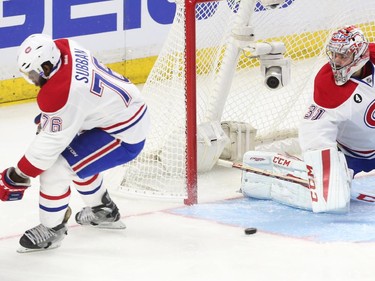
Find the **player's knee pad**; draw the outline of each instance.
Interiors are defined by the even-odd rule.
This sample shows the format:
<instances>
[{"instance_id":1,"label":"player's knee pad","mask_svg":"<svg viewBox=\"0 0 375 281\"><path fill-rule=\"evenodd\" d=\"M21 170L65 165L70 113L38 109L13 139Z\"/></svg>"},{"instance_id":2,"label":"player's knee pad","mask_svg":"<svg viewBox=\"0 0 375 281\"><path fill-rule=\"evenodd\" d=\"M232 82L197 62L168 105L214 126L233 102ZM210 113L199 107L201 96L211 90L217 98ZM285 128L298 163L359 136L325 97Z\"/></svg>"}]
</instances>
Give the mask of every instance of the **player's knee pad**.
<instances>
[{"instance_id":1,"label":"player's knee pad","mask_svg":"<svg viewBox=\"0 0 375 281\"><path fill-rule=\"evenodd\" d=\"M59 194L67 189L71 183L72 180L77 177L70 167L66 160L61 156L59 156L55 163L49 168L40 175L40 179L41 191L45 192L51 195Z\"/></svg>"}]
</instances>

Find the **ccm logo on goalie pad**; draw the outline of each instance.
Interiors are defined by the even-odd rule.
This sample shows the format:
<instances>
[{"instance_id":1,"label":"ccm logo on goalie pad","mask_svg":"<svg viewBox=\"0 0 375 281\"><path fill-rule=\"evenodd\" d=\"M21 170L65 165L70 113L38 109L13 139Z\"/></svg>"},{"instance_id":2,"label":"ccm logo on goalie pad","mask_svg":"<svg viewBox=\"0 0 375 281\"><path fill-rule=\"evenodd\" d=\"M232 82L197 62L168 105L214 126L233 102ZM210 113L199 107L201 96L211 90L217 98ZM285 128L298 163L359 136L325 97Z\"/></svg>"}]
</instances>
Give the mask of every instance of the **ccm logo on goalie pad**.
<instances>
[{"instance_id":1,"label":"ccm logo on goalie pad","mask_svg":"<svg viewBox=\"0 0 375 281\"><path fill-rule=\"evenodd\" d=\"M309 189L310 189L311 198L313 202L318 202L318 196L315 190L316 189L316 185L315 183L313 170L312 166L306 165L307 169L307 173Z\"/></svg>"},{"instance_id":2,"label":"ccm logo on goalie pad","mask_svg":"<svg viewBox=\"0 0 375 281\"><path fill-rule=\"evenodd\" d=\"M273 159L273 163L284 166L289 166L291 162L291 161L281 157L277 156L276 155Z\"/></svg>"}]
</instances>

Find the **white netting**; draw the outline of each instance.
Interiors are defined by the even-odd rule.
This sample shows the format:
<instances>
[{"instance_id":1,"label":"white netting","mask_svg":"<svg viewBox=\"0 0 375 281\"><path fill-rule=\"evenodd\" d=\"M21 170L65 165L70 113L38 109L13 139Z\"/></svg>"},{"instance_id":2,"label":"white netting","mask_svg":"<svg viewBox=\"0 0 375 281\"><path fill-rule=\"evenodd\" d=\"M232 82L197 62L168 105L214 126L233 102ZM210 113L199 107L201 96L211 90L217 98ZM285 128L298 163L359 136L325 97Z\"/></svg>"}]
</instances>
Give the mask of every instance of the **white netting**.
<instances>
[{"instance_id":1,"label":"white netting","mask_svg":"<svg viewBox=\"0 0 375 281\"><path fill-rule=\"evenodd\" d=\"M297 133L297 125L304 113L308 94L312 92L313 79L317 71L327 60L325 56L325 44L329 35L335 29L347 24L356 24L363 30L370 41L374 40L375 30L373 18L375 14L375 1L351 0L285 0L283 7L267 11L260 3L249 0L229 0L217 2L201 3L196 5L197 119L198 123L214 118L221 113L220 107L223 107L221 121L237 121L249 123L257 129L256 142L258 148L275 140L295 137ZM111 183L116 185L121 192L131 192L139 194L151 194L155 196L186 198L186 173L185 169L186 147L185 71L185 30L184 3L178 3L175 19L166 42L143 89L152 119L152 130L142 154L134 161L111 172ZM232 44L231 31L236 25L252 25L257 42L282 41L286 47L285 57L291 58L291 81L286 87L273 91L264 86L264 78L260 73L258 58L249 59L250 53L240 52ZM231 79L232 73L223 71L224 65L229 66L234 61L235 71Z\"/></svg>"}]
</instances>

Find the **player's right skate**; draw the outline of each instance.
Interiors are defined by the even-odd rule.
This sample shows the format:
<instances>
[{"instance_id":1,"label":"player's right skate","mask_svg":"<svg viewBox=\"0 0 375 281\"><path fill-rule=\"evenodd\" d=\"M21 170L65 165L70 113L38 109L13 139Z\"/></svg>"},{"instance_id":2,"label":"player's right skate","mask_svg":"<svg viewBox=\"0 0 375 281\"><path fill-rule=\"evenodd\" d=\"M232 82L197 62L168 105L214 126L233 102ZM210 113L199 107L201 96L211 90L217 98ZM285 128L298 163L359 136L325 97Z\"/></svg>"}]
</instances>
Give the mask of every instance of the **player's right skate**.
<instances>
[{"instance_id":1,"label":"player's right skate","mask_svg":"<svg viewBox=\"0 0 375 281\"><path fill-rule=\"evenodd\" d=\"M39 251L54 249L60 246L62 241L67 234L67 228L66 224L69 219L71 215L71 210L69 206L66 212L62 223L53 228L49 228L41 224L37 226L26 231L22 237L21 237L19 242L21 247L16 251L20 253L25 253Z\"/></svg>"},{"instance_id":2,"label":"player's right skate","mask_svg":"<svg viewBox=\"0 0 375 281\"><path fill-rule=\"evenodd\" d=\"M102 204L94 207L86 207L76 214L75 218L77 223L85 226L87 225L99 228L116 229L125 229L126 227L124 223L120 219L120 215L119 210L116 205L112 200L107 191L102 198Z\"/></svg>"}]
</instances>

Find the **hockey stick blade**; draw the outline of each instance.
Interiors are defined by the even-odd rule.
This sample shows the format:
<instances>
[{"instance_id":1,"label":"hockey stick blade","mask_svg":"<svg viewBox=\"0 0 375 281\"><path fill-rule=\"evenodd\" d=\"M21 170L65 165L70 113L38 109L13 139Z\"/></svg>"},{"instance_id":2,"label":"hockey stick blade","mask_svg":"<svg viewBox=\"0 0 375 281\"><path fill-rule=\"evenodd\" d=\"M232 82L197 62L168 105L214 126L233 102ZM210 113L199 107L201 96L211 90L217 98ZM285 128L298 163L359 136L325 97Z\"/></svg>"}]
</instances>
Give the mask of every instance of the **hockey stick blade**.
<instances>
[{"instance_id":1,"label":"hockey stick blade","mask_svg":"<svg viewBox=\"0 0 375 281\"><path fill-rule=\"evenodd\" d=\"M220 159L217 162L218 165L226 167L235 168L243 171L250 172L256 174L270 177L285 181L291 182L294 183L299 184L309 189L309 185L308 181L303 179L291 176L285 175L269 172L269 171L256 168L246 165L242 163L235 163L228 161Z\"/></svg>"}]
</instances>

